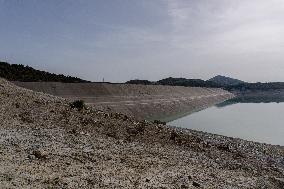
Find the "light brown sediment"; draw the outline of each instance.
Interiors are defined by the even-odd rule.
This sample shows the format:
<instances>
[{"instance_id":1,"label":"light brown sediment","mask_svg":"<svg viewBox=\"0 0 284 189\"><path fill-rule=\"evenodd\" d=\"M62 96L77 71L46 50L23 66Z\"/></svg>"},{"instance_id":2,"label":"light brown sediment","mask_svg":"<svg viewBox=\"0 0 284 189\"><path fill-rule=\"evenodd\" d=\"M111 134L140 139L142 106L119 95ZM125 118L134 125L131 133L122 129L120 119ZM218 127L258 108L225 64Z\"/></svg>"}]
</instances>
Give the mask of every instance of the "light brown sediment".
<instances>
[{"instance_id":1,"label":"light brown sediment","mask_svg":"<svg viewBox=\"0 0 284 189\"><path fill-rule=\"evenodd\" d=\"M283 188L284 168L284 151L283 147L257 143L185 129L169 127L165 125L156 124L146 121L141 121L122 114L96 110L89 107L80 111L69 106L70 101L59 97L36 92L18 87L0 78L0 183L1 188L225 188Z\"/></svg>"},{"instance_id":2,"label":"light brown sediment","mask_svg":"<svg viewBox=\"0 0 284 189\"><path fill-rule=\"evenodd\" d=\"M133 116L139 119L155 120L156 119L165 121L169 121L177 116L191 113L196 111L216 104L233 97L231 93L221 89L215 88L186 87L178 86L145 85L118 84L100 83L67 83L45 82L14 82L16 85L36 91L38 91L66 98L73 99L79 99L83 100L88 104L104 110L108 109L114 112L118 112Z\"/></svg>"}]
</instances>

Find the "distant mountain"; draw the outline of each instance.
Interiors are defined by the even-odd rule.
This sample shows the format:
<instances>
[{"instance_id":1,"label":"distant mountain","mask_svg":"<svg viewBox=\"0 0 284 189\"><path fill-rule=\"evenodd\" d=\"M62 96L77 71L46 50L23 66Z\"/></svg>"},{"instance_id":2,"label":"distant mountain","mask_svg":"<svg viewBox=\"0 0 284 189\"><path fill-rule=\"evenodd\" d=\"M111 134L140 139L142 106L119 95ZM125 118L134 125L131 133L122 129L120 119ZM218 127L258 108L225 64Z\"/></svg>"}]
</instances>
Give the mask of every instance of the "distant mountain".
<instances>
[{"instance_id":1,"label":"distant mountain","mask_svg":"<svg viewBox=\"0 0 284 189\"><path fill-rule=\"evenodd\" d=\"M236 79L232 78L219 75L217 76L216 76L206 81L210 81L220 86L228 86L237 85L245 83L246 82Z\"/></svg>"},{"instance_id":2,"label":"distant mountain","mask_svg":"<svg viewBox=\"0 0 284 189\"><path fill-rule=\"evenodd\" d=\"M31 67L17 64L10 64L6 62L0 62L0 77L4 78L11 81L33 82L43 81L50 82L62 82L69 83L90 82L85 80L76 77L66 76L65 76L61 74L56 74L43 71L37 70Z\"/></svg>"},{"instance_id":3,"label":"distant mountain","mask_svg":"<svg viewBox=\"0 0 284 189\"><path fill-rule=\"evenodd\" d=\"M218 75L206 81L199 79L174 78L171 77L159 80L160 81L155 81L141 80L137 79L135 80L131 80L125 83L134 84L155 85L164 85L175 86L196 87L218 88L222 88L231 92L237 95L255 92L275 91L284 90L284 82L279 82L259 83L261 82L254 83L250 83L228 77Z\"/></svg>"},{"instance_id":4,"label":"distant mountain","mask_svg":"<svg viewBox=\"0 0 284 189\"><path fill-rule=\"evenodd\" d=\"M158 81L152 82L154 81L143 80L139 80L139 79L127 81L126 83L131 84L136 84L153 85L164 85L177 86L196 87L207 87L211 88L222 87L211 81L206 81L199 79L193 79L179 78L167 77L169 78L162 79Z\"/></svg>"},{"instance_id":5,"label":"distant mountain","mask_svg":"<svg viewBox=\"0 0 284 189\"><path fill-rule=\"evenodd\" d=\"M157 84L164 85L181 86L198 87L208 87L210 88L215 87L219 87L218 84L215 83L210 81L205 81L201 79L194 79L178 78L174 78L170 77L168 78L167 78L157 81Z\"/></svg>"}]
</instances>

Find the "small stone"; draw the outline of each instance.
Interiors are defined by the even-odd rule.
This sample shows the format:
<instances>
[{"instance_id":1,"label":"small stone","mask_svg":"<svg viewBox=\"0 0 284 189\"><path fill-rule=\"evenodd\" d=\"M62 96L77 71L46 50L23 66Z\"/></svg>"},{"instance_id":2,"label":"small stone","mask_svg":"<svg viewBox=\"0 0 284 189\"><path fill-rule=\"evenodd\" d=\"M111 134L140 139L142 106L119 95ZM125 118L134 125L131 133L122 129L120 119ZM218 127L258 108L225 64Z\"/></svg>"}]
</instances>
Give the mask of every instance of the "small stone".
<instances>
[{"instance_id":1,"label":"small stone","mask_svg":"<svg viewBox=\"0 0 284 189\"><path fill-rule=\"evenodd\" d=\"M128 120L128 116L124 115L123 120L124 121Z\"/></svg>"},{"instance_id":2,"label":"small stone","mask_svg":"<svg viewBox=\"0 0 284 189\"><path fill-rule=\"evenodd\" d=\"M35 155L28 155L28 159L32 160L36 159Z\"/></svg>"},{"instance_id":3,"label":"small stone","mask_svg":"<svg viewBox=\"0 0 284 189\"><path fill-rule=\"evenodd\" d=\"M172 131L170 135L170 140L175 140L178 136L178 134L174 131Z\"/></svg>"},{"instance_id":4,"label":"small stone","mask_svg":"<svg viewBox=\"0 0 284 189\"><path fill-rule=\"evenodd\" d=\"M182 184L181 187L181 189L188 189L189 187L184 184Z\"/></svg>"},{"instance_id":5,"label":"small stone","mask_svg":"<svg viewBox=\"0 0 284 189\"><path fill-rule=\"evenodd\" d=\"M85 167L89 170L92 170L94 168L91 166L87 166Z\"/></svg>"},{"instance_id":6,"label":"small stone","mask_svg":"<svg viewBox=\"0 0 284 189\"><path fill-rule=\"evenodd\" d=\"M32 155L33 155L38 159L46 159L47 157L47 153L45 151L41 150L37 150L33 151Z\"/></svg>"},{"instance_id":7,"label":"small stone","mask_svg":"<svg viewBox=\"0 0 284 189\"><path fill-rule=\"evenodd\" d=\"M78 134L77 130L76 129L72 129L70 132L70 133L75 135Z\"/></svg>"},{"instance_id":8,"label":"small stone","mask_svg":"<svg viewBox=\"0 0 284 189\"><path fill-rule=\"evenodd\" d=\"M284 186L284 178L278 178L274 177L274 181L276 182L279 187L283 188Z\"/></svg>"},{"instance_id":9,"label":"small stone","mask_svg":"<svg viewBox=\"0 0 284 189\"><path fill-rule=\"evenodd\" d=\"M192 185L196 187L200 187L200 184L194 181L193 181Z\"/></svg>"}]
</instances>

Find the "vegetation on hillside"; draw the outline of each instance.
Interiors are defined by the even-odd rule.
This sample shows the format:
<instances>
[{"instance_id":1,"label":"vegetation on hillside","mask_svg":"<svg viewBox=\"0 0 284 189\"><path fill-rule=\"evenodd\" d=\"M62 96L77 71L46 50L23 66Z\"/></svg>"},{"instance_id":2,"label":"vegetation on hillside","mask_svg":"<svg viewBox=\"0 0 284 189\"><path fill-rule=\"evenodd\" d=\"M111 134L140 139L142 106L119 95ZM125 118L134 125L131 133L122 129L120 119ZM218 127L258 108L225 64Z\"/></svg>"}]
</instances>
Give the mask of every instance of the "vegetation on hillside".
<instances>
[{"instance_id":1,"label":"vegetation on hillside","mask_svg":"<svg viewBox=\"0 0 284 189\"><path fill-rule=\"evenodd\" d=\"M259 83L244 83L236 85L228 86L224 87L224 89L231 91L235 90L240 91L245 91L250 90L252 91L257 90L266 91L271 90L275 90L284 89L284 82L275 82L263 83L257 82Z\"/></svg>"},{"instance_id":2,"label":"vegetation on hillside","mask_svg":"<svg viewBox=\"0 0 284 189\"><path fill-rule=\"evenodd\" d=\"M147 80L143 80L135 79L136 80L132 80L125 82L128 84L137 84L148 85L152 85L155 83Z\"/></svg>"},{"instance_id":3,"label":"vegetation on hillside","mask_svg":"<svg viewBox=\"0 0 284 189\"><path fill-rule=\"evenodd\" d=\"M236 79L232 78L219 75L218 75L206 81L210 81L215 83L220 86L229 86L241 84L246 82Z\"/></svg>"},{"instance_id":4,"label":"vegetation on hillside","mask_svg":"<svg viewBox=\"0 0 284 189\"><path fill-rule=\"evenodd\" d=\"M31 67L17 64L10 64L6 62L0 62L0 77L4 78L11 81L35 82L39 81L54 82L56 82L75 83L82 82L88 82L88 81L80 79L80 78L68 76L65 76L61 74L55 74L43 71L37 70Z\"/></svg>"},{"instance_id":5,"label":"vegetation on hillside","mask_svg":"<svg viewBox=\"0 0 284 189\"><path fill-rule=\"evenodd\" d=\"M135 84L154 85L164 85L177 86L196 87L203 87L214 88L221 87L220 85L213 83L215 82L200 80L202 79L194 79L178 78L174 78L171 77L167 78L157 81L154 82L146 80L139 80L139 79L127 81L126 83L131 84Z\"/></svg>"},{"instance_id":6,"label":"vegetation on hillside","mask_svg":"<svg viewBox=\"0 0 284 189\"><path fill-rule=\"evenodd\" d=\"M218 88L222 88L229 91L244 91L242 92L251 91L263 91L284 89L284 82L256 83L247 83L240 80L222 76L217 76L209 80L196 79L176 78L169 77L155 82L146 80L141 80L137 79L128 81L125 83L132 84L155 85L185 86L188 87L197 87ZM76 77L66 76L62 74L57 74L51 73L44 71L37 70L31 67L18 64L10 64L6 62L0 62L0 77L4 78L11 81L34 82L42 81L49 82L79 83L90 82Z\"/></svg>"},{"instance_id":7,"label":"vegetation on hillside","mask_svg":"<svg viewBox=\"0 0 284 189\"><path fill-rule=\"evenodd\" d=\"M275 90L284 89L284 82L280 82L260 83L261 82L255 83L251 83L243 82L243 81L231 78L222 76L217 76L207 81L199 79L174 78L171 77L154 82L153 82L146 80L137 80L139 79L128 81L127 83L135 84L156 85L166 85L175 86L196 87L218 88L222 88L229 91L239 91L243 92L252 91L262 91Z\"/></svg>"},{"instance_id":8,"label":"vegetation on hillside","mask_svg":"<svg viewBox=\"0 0 284 189\"><path fill-rule=\"evenodd\" d=\"M76 100L74 101L69 104L71 108L75 109L75 108L80 111L81 110L85 109L86 106L83 100Z\"/></svg>"},{"instance_id":9,"label":"vegetation on hillside","mask_svg":"<svg viewBox=\"0 0 284 189\"><path fill-rule=\"evenodd\" d=\"M213 88L220 87L219 85L215 83L210 81L206 81L199 79L194 79L178 78L174 78L171 77L157 81L158 84L163 85L180 86L184 86L189 87L187 86L194 87L206 87Z\"/></svg>"}]
</instances>

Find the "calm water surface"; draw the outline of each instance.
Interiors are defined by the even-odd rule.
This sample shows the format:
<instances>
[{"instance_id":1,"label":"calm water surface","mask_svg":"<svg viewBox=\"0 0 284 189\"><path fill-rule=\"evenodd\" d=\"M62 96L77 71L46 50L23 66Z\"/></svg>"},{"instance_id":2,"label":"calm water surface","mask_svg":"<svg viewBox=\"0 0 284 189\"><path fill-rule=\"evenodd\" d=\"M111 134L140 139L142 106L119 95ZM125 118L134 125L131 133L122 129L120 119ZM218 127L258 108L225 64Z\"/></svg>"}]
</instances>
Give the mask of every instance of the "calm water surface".
<instances>
[{"instance_id":1,"label":"calm water surface","mask_svg":"<svg viewBox=\"0 0 284 189\"><path fill-rule=\"evenodd\" d=\"M227 136L236 137L248 140L272 144L280 145L284 146L284 103L270 102L262 103L260 102L256 103L244 102L240 103L236 101L232 100L204 110L203 110L173 121L168 123L168 125L172 125L187 128L208 132Z\"/></svg>"}]
</instances>

